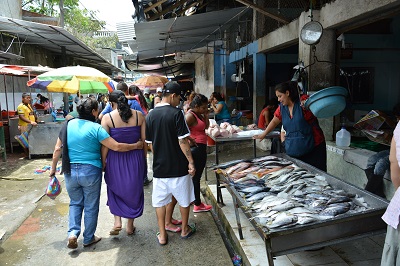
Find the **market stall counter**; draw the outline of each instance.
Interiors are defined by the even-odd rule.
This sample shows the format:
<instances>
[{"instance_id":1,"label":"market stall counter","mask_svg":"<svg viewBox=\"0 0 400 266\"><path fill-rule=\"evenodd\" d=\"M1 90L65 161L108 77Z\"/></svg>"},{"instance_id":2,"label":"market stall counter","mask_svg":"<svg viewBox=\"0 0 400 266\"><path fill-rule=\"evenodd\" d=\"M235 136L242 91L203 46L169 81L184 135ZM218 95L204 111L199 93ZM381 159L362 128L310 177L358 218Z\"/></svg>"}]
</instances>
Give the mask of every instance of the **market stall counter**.
<instances>
[{"instance_id":1,"label":"market stall counter","mask_svg":"<svg viewBox=\"0 0 400 266\"><path fill-rule=\"evenodd\" d=\"M301 161L290 157L284 154L274 154L274 156L266 156L239 163L235 161L224 163L217 167L217 171L233 199L240 240L243 239L238 210L240 207L266 245L265 246L269 265L274 265L273 257L305 250L317 248L350 240L374 235L386 231L386 225L381 218L386 209L388 204L386 200L339 179Z\"/></svg>"},{"instance_id":2,"label":"market stall counter","mask_svg":"<svg viewBox=\"0 0 400 266\"><path fill-rule=\"evenodd\" d=\"M215 144L215 165L218 165L219 163L218 149L218 145L224 142L243 141L247 141L252 140L253 142L253 151L254 159L256 156L256 139L252 139L254 135L262 133L262 130L258 129L254 130L247 130L239 132L234 134L233 133L231 137L215 137L211 135L207 135L214 140ZM216 174L217 186L217 202L223 204L223 200L221 190L219 178L219 174ZM278 131L272 131L265 137L266 139L279 138L280 136L280 132Z\"/></svg>"},{"instance_id":3,"label":"market stall counter","mask_svg":"<svg viewBox=\"0 0 400 266\"><path fill-rule=\"evenodd\" d=\"M51 122L46 122L44 123L39 123L37 126L33 127L29 134L29 158L30 160L32 155L46 155L53 154L54 148L60 131L62 127L63 123Z\"/></svg>"}]
</instances>

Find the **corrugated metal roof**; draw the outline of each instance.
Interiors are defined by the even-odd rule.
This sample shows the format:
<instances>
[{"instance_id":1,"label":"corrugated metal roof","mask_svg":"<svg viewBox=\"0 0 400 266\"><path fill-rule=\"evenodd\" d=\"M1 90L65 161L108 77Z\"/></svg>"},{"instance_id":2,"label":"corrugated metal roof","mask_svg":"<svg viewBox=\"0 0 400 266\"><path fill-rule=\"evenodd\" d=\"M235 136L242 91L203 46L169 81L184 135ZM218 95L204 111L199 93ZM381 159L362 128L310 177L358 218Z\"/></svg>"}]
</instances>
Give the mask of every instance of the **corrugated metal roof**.
<instances>
[{"instance_id":1,"label":"corrugated metal roof","mask_svg":"<svg viewBox=\"0 0 400 266\"><path fill-rule=\"evenodd\" d=\"M61 47L65 47L67 56L79 58L79 60L85 61L92 66L96 66L104 71L105 70L114 70L121 71L104 58L88 47L82 42L66 30L60 27L21 20L4 17L0 17L0 32L7 33L14 36L17 36L21 39L26 39L24 45L36 45L53 52L61 54Z\"/></svg>"},{"instance_id":2,"label":"corrugated metal roof","mask_svg":"<svg viewBox=\"0 0 400 266\"><path fill-rule=\"evenodd\" d=\"M224 30L228 28L231 24L236 23L239 15L249 8L236 8L233 9L211 12L189 16L160 20L156 21L139 23L135 24L136 36L136 48L134 42L128 42L132 50L138 54L140 60L174 53L180 51L186 51L206 46L210 42L214 41L223 35Z\"/></svg>"}]
</instances>

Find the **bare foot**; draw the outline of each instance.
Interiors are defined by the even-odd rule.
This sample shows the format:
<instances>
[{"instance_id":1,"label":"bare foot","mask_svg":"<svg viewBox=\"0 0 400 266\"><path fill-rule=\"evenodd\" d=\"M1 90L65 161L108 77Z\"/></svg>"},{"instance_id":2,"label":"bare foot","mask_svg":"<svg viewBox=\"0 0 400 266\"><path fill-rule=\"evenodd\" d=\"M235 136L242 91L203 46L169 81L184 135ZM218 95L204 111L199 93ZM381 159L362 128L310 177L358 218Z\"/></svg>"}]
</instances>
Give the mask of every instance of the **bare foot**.
<instances>
[{"instance_id":1,"label":"bare foot","mask_svg":"<svg viewBox=\"0 0 400 266\"><path fill-rule=\"evenodd\" d=\"M134 225L134 219L128 219L126 227L126 231L128 235L130 235L134 234L134 233L136 229L136 227Z\"/></svg>"}]
</instances>

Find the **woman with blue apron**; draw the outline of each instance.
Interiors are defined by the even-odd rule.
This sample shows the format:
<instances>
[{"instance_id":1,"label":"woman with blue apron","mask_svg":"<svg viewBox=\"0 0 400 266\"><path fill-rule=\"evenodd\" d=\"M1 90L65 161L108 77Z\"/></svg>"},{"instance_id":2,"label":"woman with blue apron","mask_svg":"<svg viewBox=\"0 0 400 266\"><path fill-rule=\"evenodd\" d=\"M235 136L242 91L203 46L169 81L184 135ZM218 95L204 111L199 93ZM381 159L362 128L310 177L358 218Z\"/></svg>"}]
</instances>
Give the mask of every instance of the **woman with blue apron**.
<instances>
[{"instance_id":1,"label":"woman with blue apron","mask_svg":"<svg viewBox=\"0 0 400 266\"><path fill-rule=\"evenodd\" d=\"M306 100L306 95L299 97L299 95L296 82L288 81L277 85L275 89L276 95L280 104L274 114L273 118L263 133L254 136L255 139L264 139L266 135L276 128L281 122L286 132L286 136L284 144L286 152L289 156L296 158L321 170L326 172L326 142L322 130L319 126L317 118L310 111L303 108L300 101Z\"/></svg>"}]
</instances>

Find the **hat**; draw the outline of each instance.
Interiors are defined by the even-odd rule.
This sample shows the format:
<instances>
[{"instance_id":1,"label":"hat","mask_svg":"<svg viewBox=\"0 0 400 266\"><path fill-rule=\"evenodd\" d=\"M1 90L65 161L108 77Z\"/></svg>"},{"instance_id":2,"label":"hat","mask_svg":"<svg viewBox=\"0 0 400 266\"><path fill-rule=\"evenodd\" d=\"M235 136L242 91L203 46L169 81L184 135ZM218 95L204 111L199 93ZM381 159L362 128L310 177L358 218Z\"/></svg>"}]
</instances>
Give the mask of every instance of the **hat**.
<instances>
[{"instance_id":1,"label":"hat","mask_svg":"<svg viewBox=\"0 0 400 266\"><path fill-rule=\"evenodd\" d=\"M171 94L174 93L181 96L185 93L182 90L180 85L176 82L169 82L167 83L166 83L164 88L164 92L167 93Z\"/></svg>"},{"instance_id":2,"label":"hat","mask_svg":"<svg viewBox=\"0 0 400 266\"><path fill-rule=\"evenodd\" d=\"M164 90L160 87L159 86L156 90L156 92L162 92Z\"/></svg>"},{"instance_id":3,"label":"hat","mask_svg":"<svg viewBox=\"0 0 400 266\"><path fill-rule=\"evenodd\" d=\"M145 88L144 90L144 94L150 94L150 89L149 88Z\"/></svg>"}]
</instances>

